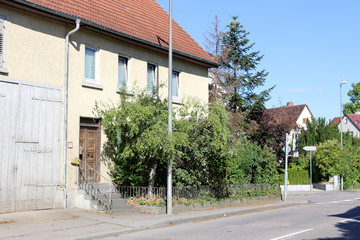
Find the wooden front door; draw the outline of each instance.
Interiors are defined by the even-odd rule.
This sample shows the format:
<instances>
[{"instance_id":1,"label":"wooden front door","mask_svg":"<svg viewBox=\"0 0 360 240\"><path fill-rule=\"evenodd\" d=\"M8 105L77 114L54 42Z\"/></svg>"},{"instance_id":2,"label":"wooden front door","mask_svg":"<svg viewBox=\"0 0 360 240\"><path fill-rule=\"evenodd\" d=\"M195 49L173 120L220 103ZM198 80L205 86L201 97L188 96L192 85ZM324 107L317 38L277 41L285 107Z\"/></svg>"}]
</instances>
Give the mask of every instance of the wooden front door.
<instances>
[{"instance_id":1,"label":"wooden front door","mask_svg":"<svg viewBox=\"0 0 360 240\"><path fill-rule=\"evenodd\" d=\"M82 164L81 169L82 171L80 176L88 182L99 182L100 178L100 129L95 127L89 127L81 126L80 129L80 150L79 148L80 157L85 164Z\"/></svg>"}]
</instances>

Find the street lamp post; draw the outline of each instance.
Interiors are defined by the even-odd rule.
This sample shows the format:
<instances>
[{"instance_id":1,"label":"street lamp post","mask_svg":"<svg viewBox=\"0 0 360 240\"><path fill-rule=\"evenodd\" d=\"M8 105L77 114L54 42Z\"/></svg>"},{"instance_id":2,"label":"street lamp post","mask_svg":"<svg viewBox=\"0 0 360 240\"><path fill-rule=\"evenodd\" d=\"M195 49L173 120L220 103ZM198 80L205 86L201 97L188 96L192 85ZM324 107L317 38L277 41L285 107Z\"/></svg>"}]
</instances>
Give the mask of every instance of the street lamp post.
<instances>
[{"instance_id":1,"label":"street lamp post","mask_svg":"<svg viewBox=\"0 0 360 240\"><path fill-rule=\"evenodd\" d=\"M342 132L343 134L342 127L342 119L343 115L342 104L342 85L347 83L347 81L344 81L340 83L340 124L341 140L341 149L343 145L343 139L342 134L343 136Z\"/></svg>"},{"instance_id":2,"label":"street lamp post","mask_svg":"<svg viewBox=\"0 0 360 240\"><path fill-rule=\"evenodd\" d=\"M342 121L343 115L342 98L342 85L347 83L347 81L342 81L340 84L340 125L341 141L341 150L342 152L343 142L343 138ZM341 190L343 190L343 176L341 176Z\"/></svg>"},{"instance_id":3,"label":"street lamp post","mask_svg":"<svg viewBox=\"0 0 360 240\"><path fill-rule=\"evenodd\" d=\"M169 70L168 75L169 73L168 86L168 129L170 137L172 134L172 0L169 0L169 56ZM168 162L168 169L167 190L167 214L170 215L172 214L172 162L172 155Z\"/></svg>"}]
</instances>

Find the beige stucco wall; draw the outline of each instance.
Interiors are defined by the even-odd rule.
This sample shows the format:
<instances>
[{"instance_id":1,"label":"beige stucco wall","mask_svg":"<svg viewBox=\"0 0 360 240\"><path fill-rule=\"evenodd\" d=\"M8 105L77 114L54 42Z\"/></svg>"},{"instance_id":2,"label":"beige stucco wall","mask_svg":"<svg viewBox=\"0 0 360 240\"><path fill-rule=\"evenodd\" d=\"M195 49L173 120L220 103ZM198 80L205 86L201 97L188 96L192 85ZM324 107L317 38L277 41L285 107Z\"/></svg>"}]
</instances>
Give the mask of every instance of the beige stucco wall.
<instances>
[{"instance_id":1,"label":"beige stucco wall","mask_svg":"<svg viewBox=\"0 0 360 240\"><path fill-rule=\"evenodd\" d=\"M6 28L6 58L5 63L8 70L8 75L3 76L13 79L31 82L46 84L63 87L64 75L64 67L65 51L64 36L67 29L65 25L54 21L49 22L47 19L37 17L31 14L23 14L24 12L1 6L1 10L0 15L7 17Z\"/></svg>"},{"instance_id":2,"label":"beige stucco wall","mask_svg":"<svg viewBox=\"0 0 360 240\"><path fill-rule=\"evenodd\" d=\"M168 77L168 60L167 55L156 52L109 37L81 28L81 29L70 37L69 72L69 97L68 142L73 142L73 149L68 149L67 180L68 187L74 187L76 182L76 167L70 165L70 159L78 157L79 139L79 128L80 117L94 117L93 110L95 101L114 102L118 101L117 86L118 64L118 54L129 56L129 89L145 89L147 82L147 62L158 64L158 81L167 85ZM8 7L0 6L0 15L5 15L7 19L6 28L6 67L9 74L2 74L1 77L62 87L64 90L65 60L65 35L74 28L75 24L69 25ZM208 68L174 58L173 68L180 72L180 98L195 97L206 104L208 100ZM103 90L81 86L84 80L85 44L97 47L99 50L97 54L97 83L102 86ZM167 97L167 88L159 90L162 98ZM101 168L102 174L108 171L103 164ZM102 142L106 139L103 133L101 138Z\"/></svg>"}]
</instances>

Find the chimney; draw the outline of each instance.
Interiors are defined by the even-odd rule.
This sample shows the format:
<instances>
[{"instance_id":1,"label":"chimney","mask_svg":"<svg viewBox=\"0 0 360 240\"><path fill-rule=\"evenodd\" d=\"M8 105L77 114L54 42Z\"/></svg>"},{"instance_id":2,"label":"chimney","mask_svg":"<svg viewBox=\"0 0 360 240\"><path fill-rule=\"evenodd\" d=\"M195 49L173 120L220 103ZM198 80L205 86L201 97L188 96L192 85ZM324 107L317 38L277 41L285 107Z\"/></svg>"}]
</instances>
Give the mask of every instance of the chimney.
<instances>
[{"instance_id":1,"label":"chimney","mask_svg":"<svg viewBox=\"0 0 360 240\"><path fill-rule=\"evenodd\" d=\"M360 115L360 111L358 109L357 111L356 109L355 114Z\"/></svg>"},{"instance_id":2,"label":"chimney","mask_svg":"<svg viewBox=\"0 0 360 240\"><path fill-rule=\"evenodd\" d=\"M294 106L293 102L288 102L287 104L287 108L288 107Z\"/></svg>"}]
</instances>

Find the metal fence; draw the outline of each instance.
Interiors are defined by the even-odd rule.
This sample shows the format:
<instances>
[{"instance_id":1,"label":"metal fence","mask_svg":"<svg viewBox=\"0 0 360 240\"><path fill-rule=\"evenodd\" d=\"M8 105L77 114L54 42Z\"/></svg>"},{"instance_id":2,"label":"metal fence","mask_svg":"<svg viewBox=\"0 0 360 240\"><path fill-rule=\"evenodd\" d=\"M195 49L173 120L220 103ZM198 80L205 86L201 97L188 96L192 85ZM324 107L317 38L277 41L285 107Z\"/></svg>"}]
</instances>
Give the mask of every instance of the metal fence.
<instances>
[{"instance_id":1,"label":"metal fence","mask_svg":"<svg viewBox=\"0 0 360 240\"><path fill-rule=\"evenodd\" d=\"M190 186L178 187L173 187L172 190L173 195L173 199L193 199L205 197L216 197L223 196L227 197L236 196L243 197L262 196L267 194L274 195L278 193L280 188L279 184L261 183L263 184L253 184L233 185L221 186L214 188L207 185L203 186L195 187ZM166 199L167 193L167 187L144 187L122 186L116 187L116 192L120 193L122 198L139 198L148 200L153 201L155 200Z\"/></svg>"}]
</instances>

